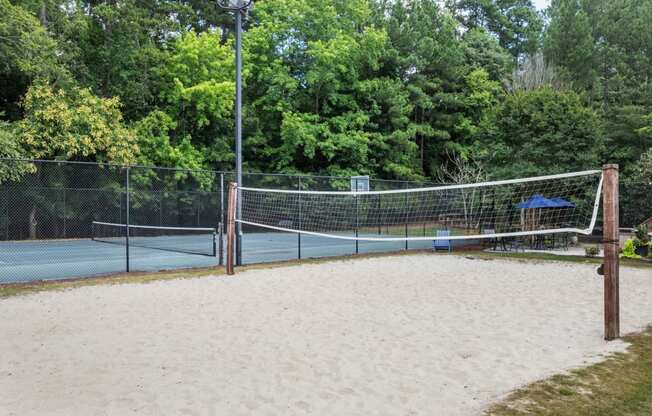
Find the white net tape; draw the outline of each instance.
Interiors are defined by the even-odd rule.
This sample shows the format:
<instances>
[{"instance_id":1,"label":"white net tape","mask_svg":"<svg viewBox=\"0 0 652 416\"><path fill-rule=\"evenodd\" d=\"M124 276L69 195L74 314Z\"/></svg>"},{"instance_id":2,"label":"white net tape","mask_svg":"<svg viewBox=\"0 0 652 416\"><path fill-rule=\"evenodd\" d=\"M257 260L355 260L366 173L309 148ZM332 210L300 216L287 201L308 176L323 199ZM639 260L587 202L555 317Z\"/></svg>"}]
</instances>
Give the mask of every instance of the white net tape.
<instances>
[{"instance_id":1,"label":"white net tape","mask_svg":"<svg viewBox=\"0 0 652 416\"><path fill-rule=\"evenodd\" d=\"M480 183L385 191L354 192L265 189L240 187L241 218L236 220L243 224L275 230L351 240L382 241L472 239L559 233L572 233L591 234L596 221L602 183L601 171L585 171L556 175ZM436 230L450 230L450 235L437 237Z\"/></svg>"}]
</instances>

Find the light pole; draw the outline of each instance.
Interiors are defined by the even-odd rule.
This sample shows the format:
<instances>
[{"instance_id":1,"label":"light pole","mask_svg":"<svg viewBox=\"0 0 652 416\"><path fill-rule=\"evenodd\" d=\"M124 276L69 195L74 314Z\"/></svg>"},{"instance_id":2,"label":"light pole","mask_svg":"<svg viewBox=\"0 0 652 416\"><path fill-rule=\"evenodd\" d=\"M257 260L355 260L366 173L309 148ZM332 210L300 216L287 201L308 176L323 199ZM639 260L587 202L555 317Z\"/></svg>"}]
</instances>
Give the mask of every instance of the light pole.
<instances>
[{"instance_id":1,"label":"light pole","mask_svg":"<svg viewBox=\"0 0 652 416\"><path fill-rule=\"evenodd\" d=\"M235 38L236 42L235 49L236 83L235 112L235 142L236 164L236 181L239 186L243 186L242 179L242 84L241 80L242 64L242 55L241 51L242 35L242 17L247 11L253 0L217 0L218 6L235 14ZM236 226L236 265L242 265L242 257L241 224L237 221ZM241 198L238 194L236 209L236 219L241 219Z\"/></svg>"}]
</instances>

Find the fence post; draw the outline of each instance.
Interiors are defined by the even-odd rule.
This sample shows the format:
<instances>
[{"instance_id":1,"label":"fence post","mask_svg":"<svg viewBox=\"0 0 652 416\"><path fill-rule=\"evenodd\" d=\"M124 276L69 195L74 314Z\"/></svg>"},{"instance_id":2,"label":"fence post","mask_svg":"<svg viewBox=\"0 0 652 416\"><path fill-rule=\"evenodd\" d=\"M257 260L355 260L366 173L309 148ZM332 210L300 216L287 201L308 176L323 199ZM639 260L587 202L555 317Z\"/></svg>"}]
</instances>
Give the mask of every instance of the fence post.
<instances>
[{"instance_id":1,"label":"fence post","mask_svg":"<svg viewBox=\"0 0 652 416\"><path fill-rule=\"evenodd\" d=\"M2 200L3 201L5 202L4 209L5 216L5 220L3 221L5 226L5 240L9 242L9 194L7 185L1 184L0 189L2 189L4 196Z\"/></svg>"},{"instance_id":2,"label":"fence post","mask_svg":"<svg viewBox=\"0 0 652 416\"><path fill-rule=\"evenodd\" d=\"M235 218L236 214L237 184L233 182L229 183L227 221L227 242L226 265L226 271L229 276L234 274L235 253L236 233Z\"/></svg>"},{"instance_id":3,"label":"fence post","mask_svg":"<svg viewBox=\"0 0 652 416\"><path fill-rule=\"evenodd\" d=\"M604 336L606 340L612 340L620 337L619 293L619 173L617 164L608 164L603 166L603 233L604 255Z\"/></svg>"},{"instance_id":4,"label":"fence post","mask_svg":"<svg viewBox=\"0 0 652 416\"><path fill-rule=\"evenodd\" d=\"M355 190L354 196L355 200L355 238L356 236L355 245L355 255L359 254L359 239L358 241L359 233L359 216L358 195L357 196L358 188L358 180L359 179L355 178L355 186L354 190Z\"/></svg>"},{"instance_id":5,"label":"fence post","mask_svg":"<svg viewBox=\"0 0 652 416\"><path fill-rule=\"evenodd\" d=\"M235 261L239 267L242 263L242 227L241 223L234 223L235 229L236 252ZM241 202L239 198L240 194L234 197L236 201L235 216L239 217L241 214ZM235 188L235 192L238 193L240 192L237 186L244 186L238 183Z\"/></svg>"},{"instance_id":6,"label":"fence post","mask_svg":"<svg viewBox=\"0 0 652 416\"><path fill-rule=\"evenodd\" d=\"M195 195L196 201L197 199L196 216L196 227L200 227L201 225L201 195L198 191Z\"/></svg>"},{"instance_id":7,"label":"fence post","mask_svg":"<svg viewBox=\"0 0 652 416\"><path fill-rule=\"evenodd\" d=\"M378 194L377 212L378 230L378 235L381 235L382 233L382 228L381 230L382 225L381 218L382 218L381 209L381 196L382 195Z\"/></svg>"},{"instance_id":8,"label":"fence post","mask_svg":"<svg viewBox=\"0 0 652 416\"><path fill-rule=\"evenodd\" d=\"M66 190L65 185L62 191L63 197L63 216L62 214L63 220L63 238L67 238L66 231Z\"/></svg>"},{"instance_id":9,"label":"fence post","mask_svg":"<svg viewBox=\"0 0 652 416\"><path fill-rule=\"evenodd\" d=\"M128 166L126 169L125 192L126 190L126 208L125 217L126 221L125 228L125 240L126 268L126 272L130 272L130 252L129 243L130 231L129 227L130 223L130 169Z\"/></svg>"},{"instance_id":10,"label":"fence post","mask_svg":"<svg viewBox=\"0 0 652 416\"><path fill-rule=\"evenodd\" d=\"M302 204L301 194L298 194L298 230L300 231L302 227ZM300 261L301 257L301 233L299 232L297 233L298 245L298 258ZM298 180L298 190L300 191L302 186L301 183L301 178L299 175Z\"/></svg>"},{"instance_id":11,"label":"fence post","mask_svg":"<svg viewBox=\"0 0 652 416\"><path fill-rule=\"evenodd\" d=\"M408 229L409 215L410 214L406 214L405 229L405 250L408 250L409 246L408 245ZM406 191L404 201L404 205L407 210L408 206L408 194ZM405 182L405 189L409 189L409 184ZM409 213L409 209L408 212Z\"/></svg>"},{"instance_id":12,"label":"fence post","mask_svg":"<svg viewBox=\"0 0 652 416\"><path fill-rule=\"evenodd\" d=\"M224 217L225 219L224 212L224 173L220 173L220 220L218 224L219 232L219 266L223 265L223 251Z\"/></svg>"}]
</instances>

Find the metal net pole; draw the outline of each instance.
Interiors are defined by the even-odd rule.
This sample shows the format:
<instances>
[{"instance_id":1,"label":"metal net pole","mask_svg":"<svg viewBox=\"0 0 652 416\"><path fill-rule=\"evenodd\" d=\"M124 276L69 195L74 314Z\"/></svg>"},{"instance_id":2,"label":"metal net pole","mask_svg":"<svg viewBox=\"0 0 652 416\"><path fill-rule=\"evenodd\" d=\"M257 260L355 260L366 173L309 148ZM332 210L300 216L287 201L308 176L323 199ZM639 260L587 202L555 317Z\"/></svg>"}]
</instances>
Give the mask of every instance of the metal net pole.
<instances>
[{"instance_id":1,"label":"metal net pole","mask_svg":"<svg viewBox=\"0 0 652 416\"><path fill-rule=\"evenodd\" d=\"M241 113L242 99L242 84L241 80L242 62L241 50L242 32L242 10L237 10L235 14L236 58L236 92L235 115L236 154L236 182L239 186L243 186L242 175L242 117ZM242 227L239 221L236 225L236 265L242 265ZM236 218L241 220L241 198L237 198L236 205Z\"/></svg>"},{"instance_id":2,"label":"metal net pole","mask_svg":"<svg viewBox=\"0 0 652 416\"><path fill-rule=\"evenodd\" d=\"M299 229L301 229L302 225L302 212L301 197L299 197L298 200L298 221ZM301 233L297 233L297 239L298 259L301 259ZM299 175L298 180L298 190L301 190L302 187L301 182L301 178Z\"/></svg>"},{"instance_id":3,"label":"metal net pole","mask_svg":"<svg viewBox=\"0 0 652 416\"><path fill-rule=\"evenodd\" d=\"M125 245L126 267L126 272L130 272L130 252L129 245L130 231L129 227L130 223L130 170L128 166L126 169L125 187L126 197L126 209L125 214L126 218L125 233Z\"/></svg>"}]
</instances>

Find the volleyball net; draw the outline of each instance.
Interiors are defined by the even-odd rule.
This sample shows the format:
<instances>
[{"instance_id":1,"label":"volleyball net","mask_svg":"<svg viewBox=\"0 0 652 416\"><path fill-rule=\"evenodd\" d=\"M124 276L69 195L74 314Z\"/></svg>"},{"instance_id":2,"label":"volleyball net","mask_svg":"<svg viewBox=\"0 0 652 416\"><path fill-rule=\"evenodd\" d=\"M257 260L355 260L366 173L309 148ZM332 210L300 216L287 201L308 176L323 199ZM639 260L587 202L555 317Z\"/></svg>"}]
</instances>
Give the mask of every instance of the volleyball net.
<instances>
[{"instance_id":1,"label":"volleyball net","mask_svg":"<svg viewBox=\"0 0 652 416\"><path fill-rule=\"evenodd\" d=\"M244 225L282 232L288 232L340 239L368 241L387 241L453 239L476 239L558 233L591 234L597 220L602 182L602 172L597 170L489 182L382 191L321 191L270 189L238 187L242 215L234 220ZM435 232L438 228L455 231L449 235L438 237Z\"/></svg>"}]
</instances>

